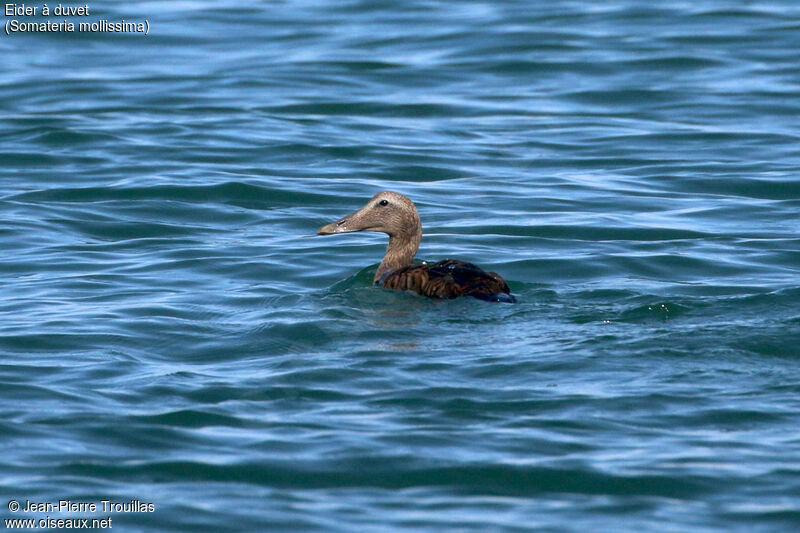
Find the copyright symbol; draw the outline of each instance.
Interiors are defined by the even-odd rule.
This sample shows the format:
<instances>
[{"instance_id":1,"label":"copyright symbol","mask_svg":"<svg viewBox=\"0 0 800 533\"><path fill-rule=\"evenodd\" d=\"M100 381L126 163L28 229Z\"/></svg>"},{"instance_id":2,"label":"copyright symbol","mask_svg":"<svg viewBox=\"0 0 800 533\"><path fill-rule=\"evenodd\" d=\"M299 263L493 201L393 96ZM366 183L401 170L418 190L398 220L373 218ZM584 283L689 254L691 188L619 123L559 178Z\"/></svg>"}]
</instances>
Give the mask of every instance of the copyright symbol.
<instances>
[{"instance_id":1,"label":"copyright symbol","mask_svg":"<svg viewBox=\"0 0 800 533\"><path fill-rule=\"evenodd\" d=\"M19 502L15 500L12 500L8 502L8 510L14 513L18 512L20 508L20 506Z\"/></svg>"}]
</instances>

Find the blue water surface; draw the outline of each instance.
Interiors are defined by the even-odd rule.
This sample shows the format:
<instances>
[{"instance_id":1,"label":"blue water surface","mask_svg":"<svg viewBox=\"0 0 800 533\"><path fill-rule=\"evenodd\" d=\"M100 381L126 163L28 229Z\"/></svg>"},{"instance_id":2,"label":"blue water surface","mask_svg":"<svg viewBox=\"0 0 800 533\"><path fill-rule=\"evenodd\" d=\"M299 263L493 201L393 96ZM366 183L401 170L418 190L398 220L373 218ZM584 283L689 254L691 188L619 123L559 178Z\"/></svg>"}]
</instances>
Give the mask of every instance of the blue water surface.
<instances>
[{"instance_id":1,"label":"blue water surface","mask_svg":"<svg viewBox=\"0 0 800 533\"><path fill-rule=\"evenodd\" d=\"M529 531L787 532L800 530L800 98L800 4L789 0L466 2L451 1L121 2L98 0L72 22L148 22L150 33L42 32L0 34L0 479L1 518L112 518L114 531L516 532ZM466 299L438 301L370 284L387 239L378 233L317 237L315 232L388 188L414 199L425 227L419 260L458 258L501 273L520 302L511 306ZM12 512L8 501L55 502L152 502L153 512Z\"/></svg>"}]
</instances>

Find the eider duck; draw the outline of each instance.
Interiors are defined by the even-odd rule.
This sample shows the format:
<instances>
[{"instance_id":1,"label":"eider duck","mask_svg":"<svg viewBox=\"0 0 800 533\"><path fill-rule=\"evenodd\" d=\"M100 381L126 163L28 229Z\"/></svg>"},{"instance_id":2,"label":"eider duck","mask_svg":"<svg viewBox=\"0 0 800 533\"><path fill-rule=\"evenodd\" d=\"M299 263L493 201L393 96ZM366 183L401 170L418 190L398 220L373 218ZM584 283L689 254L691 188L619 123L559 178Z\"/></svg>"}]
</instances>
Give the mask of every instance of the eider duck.
<instances>
[{"instance_id":1,"label":"eider duck","mask_svg":"<svg viewBox=\"0 0 800 533\"><path fill-rule=\"evenodd\" d=\"M455 298L459 296L470 296L484 300L512 303L516 301L503 277L493 272L486 272L473 264L452 259L446 259L433 264L413 265L413 259L419 247L422 235L422 225L416 208L412 201L404 195L389 190L378 193L361 209L319 229L318 236L362 231L383 232L390 236L385 255L374 276L374 284L390 289L410 290L431 298Z\"/></svg>"}]
</instances>

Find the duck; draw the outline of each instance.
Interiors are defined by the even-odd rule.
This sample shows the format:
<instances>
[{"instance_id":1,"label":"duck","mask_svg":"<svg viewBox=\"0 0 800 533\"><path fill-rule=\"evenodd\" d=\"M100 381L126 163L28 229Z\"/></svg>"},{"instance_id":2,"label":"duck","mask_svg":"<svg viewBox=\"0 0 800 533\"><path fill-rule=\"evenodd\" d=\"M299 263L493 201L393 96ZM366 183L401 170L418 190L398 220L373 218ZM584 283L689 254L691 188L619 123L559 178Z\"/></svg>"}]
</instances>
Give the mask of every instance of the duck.
<instances>
[{"instance_id":1,"label":"duck","mask_svg":"<svg viewBox=\"0 0 800 533\"><path fill-rule=\"evenodd\" d=\"M433 263L414 264L414 258L419 248L422 236L422 224L414 203L405 195L391 191L383 191L376 194L360 209L320 228L317 235L330 235L363 231L387 233L389 240L385 254L374 275L373 284L388 289L412 291L429 298L450 299L462 296L468 296L487 301L512 303L516 302L506 281L495 272L487 272L471 263L453 259L446 259Z\"/></svg>"}]
</instances>

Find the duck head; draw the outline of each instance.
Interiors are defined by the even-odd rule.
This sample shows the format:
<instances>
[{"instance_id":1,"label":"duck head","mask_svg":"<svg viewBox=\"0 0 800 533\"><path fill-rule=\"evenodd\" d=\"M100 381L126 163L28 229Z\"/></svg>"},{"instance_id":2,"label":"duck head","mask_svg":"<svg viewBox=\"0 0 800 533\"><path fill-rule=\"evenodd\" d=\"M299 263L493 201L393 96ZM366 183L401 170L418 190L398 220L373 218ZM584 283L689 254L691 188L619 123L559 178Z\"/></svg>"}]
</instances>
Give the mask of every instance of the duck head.
<instances>
[{"instance_id":1,"label":"duck head","mask_svg":"<svg viewBox=\"0 0 800 533\"><path fill-rule=\"evenodd\" d=\"M412 201L402 194L390 191L384 191L377 194L362 208L334 222L324 226L318 230L318 235L327 235L362 231L381 232L387 234L391 237L403 237L411 239L417 234L421 235L422 230L420 220L416 209Z\"/></svg>"},{"instance_id":2,"label":"duck head","mask_svg":"<svg viewBox=\"0 0 800 533\"><path fill-rule=\"evenodd\" d=\"M377 194L361 209L319 229L317 235L326 235L365 231L385 233L389 235L389 243L384 257L375 274L376 281L385 273L411 264L420 244L422 233L422 225L415 206L411 200L402 194L390 191L384 191Z\"/></svg>"}]
</instances>

